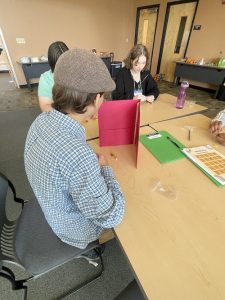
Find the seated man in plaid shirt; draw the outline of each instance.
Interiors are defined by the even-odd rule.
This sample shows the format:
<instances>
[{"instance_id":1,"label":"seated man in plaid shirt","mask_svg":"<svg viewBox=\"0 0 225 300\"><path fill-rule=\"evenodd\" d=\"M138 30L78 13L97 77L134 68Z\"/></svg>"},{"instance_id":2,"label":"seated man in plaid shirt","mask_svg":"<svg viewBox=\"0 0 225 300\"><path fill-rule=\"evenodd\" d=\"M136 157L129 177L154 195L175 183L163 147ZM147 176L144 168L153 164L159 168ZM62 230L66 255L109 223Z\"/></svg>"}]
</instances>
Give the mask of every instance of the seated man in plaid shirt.
<instances>
[{"instance_id":1,"label":"seated man in plaid shirt","mask_svg":"<svg viewBox=\"0 0 225 300\"><path fill-rule=\"evenodd\" d=\"M60 57L55 67L54 78L55 84L53 88L53 110L39 115L31 126L26 141L24 157L26 172L31 186L49 224L57 236L64 242L82 249L100 236L105 229L114 227L121 222L124 212L124 197L111 169L103 156L95 153L91 147L86 143L84 126L80 125L87 119L93 117L97 112L104 99L104 92L113 90L115 85L103 61L95 55L86 50L76 49L65 52Z\"/></svg>"}]
</instances>

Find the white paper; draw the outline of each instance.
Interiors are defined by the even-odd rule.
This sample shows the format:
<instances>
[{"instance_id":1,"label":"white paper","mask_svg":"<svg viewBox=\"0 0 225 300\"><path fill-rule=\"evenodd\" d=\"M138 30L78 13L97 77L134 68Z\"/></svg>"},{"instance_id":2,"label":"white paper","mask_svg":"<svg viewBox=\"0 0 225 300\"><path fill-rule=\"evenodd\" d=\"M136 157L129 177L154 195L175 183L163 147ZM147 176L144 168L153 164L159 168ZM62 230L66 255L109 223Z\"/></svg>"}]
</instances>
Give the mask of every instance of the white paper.
<instances>
[{"instance_id":1,"label":"white paper","mask_svg":"<svg viewBox=\"0 0 225 300\"><path fill-rule=\"evenodd\" d=\"M220 183L220 184L225 185L225 156L219 152L209 145L205 145L207 146L203 146L191 148L185 148L182 150L186 156L198 165L205 171Z\"/></svg>"}]
</instances>

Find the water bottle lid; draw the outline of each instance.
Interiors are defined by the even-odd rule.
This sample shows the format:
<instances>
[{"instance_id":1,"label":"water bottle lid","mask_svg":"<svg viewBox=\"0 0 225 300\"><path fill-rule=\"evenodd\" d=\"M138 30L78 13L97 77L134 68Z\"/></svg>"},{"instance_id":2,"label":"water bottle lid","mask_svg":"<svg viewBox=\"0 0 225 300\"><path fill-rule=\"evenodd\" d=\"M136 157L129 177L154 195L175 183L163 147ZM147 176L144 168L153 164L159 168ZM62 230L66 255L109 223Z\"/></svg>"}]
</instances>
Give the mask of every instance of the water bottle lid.
<instances>
[{"instance_id":1,"label":"water bottle lid","mask_svg":"<svg viewBox=\"0 0 225 300\"><path fill-rule=\"evenodd\" d=\"M189 87L189 82L187 81L183 81L181 84L181 86L186 88Z\"/></svg>"}]
</instances>

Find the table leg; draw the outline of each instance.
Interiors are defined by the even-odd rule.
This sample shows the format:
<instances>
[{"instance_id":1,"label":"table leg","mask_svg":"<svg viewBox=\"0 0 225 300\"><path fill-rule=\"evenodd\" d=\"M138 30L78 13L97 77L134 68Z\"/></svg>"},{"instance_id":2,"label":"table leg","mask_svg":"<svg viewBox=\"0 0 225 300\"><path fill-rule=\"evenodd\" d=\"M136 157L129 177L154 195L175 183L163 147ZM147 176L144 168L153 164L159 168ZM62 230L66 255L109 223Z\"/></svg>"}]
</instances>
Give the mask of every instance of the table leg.
<instances>
[{"instance_id":1,"label":"table leg","mask_svg":"<svg viewBox=\"0 0 225 300\"><path fill-rule=\"evenodd\" d=\"M174 76L174 77L171 87L177 87L179 85L180 77Z\"/></svg>"},{"instance_id":2,"label":"table leg","mask_svg":"<svg viewBox=\"0 0 225 300\"><path fill-rule=\"evenodd\" d=\"M216 90L213 96L214 99L217 99L218 93L220 88L220 84L216 89Z\"/></svg>"},{"instance_id":3,"label":"table leg","mask_svg":"<svg viewBox=\"0 0 225 300\"><path fill-rule=\"evenodd\" d=\"M24 73L24 74L27 84L29 90L32 91L32 88L29 80L29 76L28 73L29 75L27 68L27 66L23 64L22 66Z\"/></svg>"},{"instance_id":4,"label":"table leg","mask_svg":"<svg viewBox=\"0 0 225 300\"><path fill-rule=\"evenodd\" d=\"M31 92L33 90L29 80L30 79L26 79L28 87L28 88Z\"/></svg>"}]
</instances>

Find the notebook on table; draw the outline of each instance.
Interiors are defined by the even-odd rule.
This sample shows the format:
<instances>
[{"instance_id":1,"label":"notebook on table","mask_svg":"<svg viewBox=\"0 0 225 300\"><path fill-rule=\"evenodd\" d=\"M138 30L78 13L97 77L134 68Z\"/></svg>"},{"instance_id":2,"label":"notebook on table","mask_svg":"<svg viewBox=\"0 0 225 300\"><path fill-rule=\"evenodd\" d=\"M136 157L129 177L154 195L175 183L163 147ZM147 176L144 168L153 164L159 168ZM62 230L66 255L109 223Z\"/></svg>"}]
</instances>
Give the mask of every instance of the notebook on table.
<instances>
[{"instance_id":1,"label":"notebook on table","mask_svg":"<svg viewBox=\"0 0 225 300\"><path fill-rule=\"evenodd\" d=\"M221 153L216 150L211 146L209 145L204 145L206 146L202 146L190 148L185 148L182 150L189 159L217 185L217 186L222 187L220 186L225 186L225 156Z\"/></svg>"},{"instance_id":2,"label":"notebook on table","mask_svg":"<svg viewBox=\"0 0 225 300\"><path fill-rule=\"evenodd\" d=\"M169 133L166 131L160 131L155 133L142 135L139 137L140 141L155 157L159 162L163 163L167 163L181 159L185 157L181 150L185 147L185 146L176 139Z\"/></svg>"}]
</instances>

